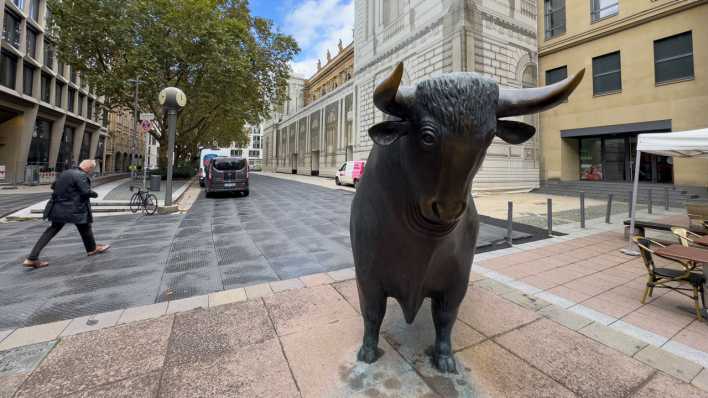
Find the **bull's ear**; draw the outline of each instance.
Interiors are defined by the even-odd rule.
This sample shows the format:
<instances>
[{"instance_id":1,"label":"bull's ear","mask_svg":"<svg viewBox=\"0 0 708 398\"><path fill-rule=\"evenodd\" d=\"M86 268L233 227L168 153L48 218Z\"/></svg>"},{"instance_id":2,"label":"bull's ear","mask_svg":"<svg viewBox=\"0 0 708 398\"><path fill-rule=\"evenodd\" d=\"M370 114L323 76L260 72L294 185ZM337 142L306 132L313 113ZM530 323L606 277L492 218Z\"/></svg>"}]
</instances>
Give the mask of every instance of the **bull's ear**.
<instances>
[{"instance_id":1,"label":"bull's ear","mask_svg":"<svg viewBox=\"0 0 708 398\"><path fill-rule=\"evenodd\" d=\"M497 120L497 128L496 135L506 142L515 145L523 143L532 137L536 131L534 127L525 123L508 120Z\"/></svg>"},{"instance_id":2,"label":"bull's ear","mask_svg":"<svg viewBox=\"0 0 708 398\"><path fill-rule=\"evenodd\" d=\"M384 146L390 145L402 136L407 134L409 125L406 121L384 121L370 127L368 131L371 138L376 144Z\"/></svg>"}]
</instances>

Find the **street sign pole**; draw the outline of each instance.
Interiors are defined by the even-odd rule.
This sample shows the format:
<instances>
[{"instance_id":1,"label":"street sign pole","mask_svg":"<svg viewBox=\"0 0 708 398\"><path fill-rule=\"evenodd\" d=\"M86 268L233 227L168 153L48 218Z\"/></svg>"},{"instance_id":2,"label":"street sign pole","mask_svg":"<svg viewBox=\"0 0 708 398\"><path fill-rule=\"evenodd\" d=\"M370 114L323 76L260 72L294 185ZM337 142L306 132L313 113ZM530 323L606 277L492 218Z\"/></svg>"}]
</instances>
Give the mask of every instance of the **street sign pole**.
<instances>
[{"instance_id":1,"label":"street sign pole","mask_svg":"<svg viewBox=\"0 0 708 398\"><path fill-rule=\"evenodd\" d=\"M177 110L173 108L168 109L168 154L167 177L165 191L165 206L172 206L172 180L174 160L174 152L176 132Z\"/></svg>"}]
</instances>

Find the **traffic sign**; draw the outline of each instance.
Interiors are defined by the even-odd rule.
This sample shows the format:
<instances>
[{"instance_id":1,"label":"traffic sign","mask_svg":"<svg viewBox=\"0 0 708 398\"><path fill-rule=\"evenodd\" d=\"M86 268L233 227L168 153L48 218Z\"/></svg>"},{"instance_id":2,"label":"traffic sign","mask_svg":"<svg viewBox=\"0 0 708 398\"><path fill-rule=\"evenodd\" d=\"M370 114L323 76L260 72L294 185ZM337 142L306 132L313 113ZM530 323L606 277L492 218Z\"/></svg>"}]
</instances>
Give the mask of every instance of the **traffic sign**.
<instances>
[{"instance_id":1,"label":"traffic sign","mask_svg":"<svg viewBox=\"0 0 708 398\"><path fill-rule=\"evenodd\" d=\"M140 113L140 120L143 121L151 121L155 119L155 117L154 113Z\"/></svg>"},{"instance_id":2,"label":"traffic sign","mask_svg":"<svg viewBox=\"0 0 708 398\"><path fill-rule=\"evenodd\" d=\"M142 120L141 123L141 128L144 133L145 133L149 132L152 128L151 122L148 120Z\"/></svg>"}]
</instances>

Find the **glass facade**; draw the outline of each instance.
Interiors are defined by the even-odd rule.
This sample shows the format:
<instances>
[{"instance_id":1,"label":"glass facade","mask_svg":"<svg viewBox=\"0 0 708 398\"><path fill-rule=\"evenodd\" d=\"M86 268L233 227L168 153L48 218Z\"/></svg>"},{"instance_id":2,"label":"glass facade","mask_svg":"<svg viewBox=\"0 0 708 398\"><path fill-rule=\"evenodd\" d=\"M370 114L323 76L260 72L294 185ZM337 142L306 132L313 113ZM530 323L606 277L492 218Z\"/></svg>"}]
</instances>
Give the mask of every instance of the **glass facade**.
<instances>
[{"instance_id":1,"label":"glass facade","mask_svg":"<svg viewBox=\"0 0 708 398\"><path fill-rule=\"evenodd\" d=\"M6 9L4 15L3 38L15 48L19 48L20 40L20 28L21 24L19 16L18 16L11 12Z\"/></svg>"},{"instance_id":2,"label":"glass facade","mask_svg":"<svg viewBox=\"0 0 708 398\"><path fill-rule=\"evenodd\" d=\"M54 65L55 51L53 44L49 41L45 40L44 43L44 60L43 58L44 66L46 67L53 70Z\"/></svg>"},{"instance_id":3,"label":"glass facade","mask_svg":"<svg viewBox=\"0 0 708 398\"><path fill-rule=\"evenodd\" d=\"M592 22L597 21L604 18L616 15L619 13L619 4L618 0L592 0L591 5L591 12Z\"/></svg>"},{"instance_id":4,"label":"glass facade","mask_svg":"<svg viewBox=\"0 0 708 398\"><path fill-rule=\"evenodd\" d=\"M626 182L632 181L635 168L637 134L617 134L601 136L579 138L580 180L603 181ZM641 159L639 180L643 182L664 183L673 183L673 162L671 157L643 154Z\"/></svg>"},{"instance_id":5,"label":"glass facade","mask_svg":"<svg viewBox=\"0 0 708 398\"><path fill-rule=\"evenodd\" d=\"M620 91L622 89L621 78L621 68L620 51L593 58L592 62L593 72L593 91L594 95L598 95L612 93Z\"/></svg>"},{"instance_id":6,"label":"glass facade","mask_svg":"<svg viewBox=\"0 0 708 398\"><path fill-rule=\"evenodd\" d=\"M544 0L545 26L545 38L548 39L555 37L565 32L565 0Z\"/></svg>"},{"instance_id":7,"label":"glass facade","mask_svg":"<svg viewBox=\"0 0 708 398\"><path fill-rule=\"evenodd\" d=\"M52 77L48 74L42 73L41 80L41 99L43 102L50 103L51 99L51 81Z\"/></svg>"},{"instance_id":8,"label":"glass facade","mask_svg":"<svg viewBox=\"0 0 708 398\"><path fill-rule=\"evenodd\" d=\"M64 129L61 141L60 143L59 152L56 165L56 171L62 171L72 167L74 163L73 154L74 128L66 126Z\"/></svg>"},{"instance_id":9,"label":"glass facade","mask_svg":"<svg viewBox=\"0 0 708 398\"><path fill-rule=\"evenodd\" d=\"M84 133L81 145L80 152L79 162L86 159L89 159L90 151L91 135L92 134L88 132L84 132Z\"/></svg>"},{"instance_id":10,"label":"glass facade","mask_svg":"<svg viewBox=\"0 0 708 398\"><path fill-rule=\"evenodd\" d=\"M0 84L10 88L15 89L16 84L17 62L17 58L12 54L7 51L3 50L0 54Z\"/></svg>"},{"instance_id":11,"label":"glass facade","mask_svg":"<svg viewBox=\"0 0 708 398\"><path fill-rule=\"evenodd\" d=\"M27 64L25 63L23 73L23 93L32 97L33 93L33 87L34 75L35 69Z\"/></svg>"},{"instance_id":12,"label":"glass facade","mask_svg":"<svg viewBox=\"0 0 708 398\"><path fill-rule=\"evenodd\" d=\"M27 55L28 55L37 60L37 32L33 29L27 27L27 35L26 39Z\"/></svg>"},{"instance_id":13,"label":"glass facade","mask_svg":"<svg viewBox=\"0 0 708 398\"><path fill-rule=\"evenodd\" d=\"M51 132L52 122L39 118L36 121L32 136L31 144L27 162L30 165L47 165L49 160L48 158L51 141Z\"/></svg>"},{"instance_id":14,"label":"glass facade","mask_svg":"<svg viewBox=\"0 0 708 398\"><path fill-rule=\"evenodd\" d=\"M63 87L65 86L57 81L55 85L55 94L54 105L58 107L62 107L62 105Z\"/></svg>"}]
</instances>

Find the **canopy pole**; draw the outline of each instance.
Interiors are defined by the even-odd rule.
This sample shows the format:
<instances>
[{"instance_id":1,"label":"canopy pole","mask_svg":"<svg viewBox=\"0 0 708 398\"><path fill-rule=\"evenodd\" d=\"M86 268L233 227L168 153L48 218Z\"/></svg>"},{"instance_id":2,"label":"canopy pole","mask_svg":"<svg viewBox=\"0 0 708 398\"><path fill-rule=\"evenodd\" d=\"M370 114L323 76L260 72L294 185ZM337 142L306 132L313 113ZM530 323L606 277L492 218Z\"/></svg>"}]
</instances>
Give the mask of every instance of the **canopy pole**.
<instances>
[{"instance_id":1,"label":"canopy pole","mask_svg":"<svg viewBox=\"0 0 708 398\"><path fill-rule=\"evenodd\" d=\"M635 160L635 172L633 178L633 191L631 208L630 227L628 240L627 247L621 251L625 254L633 256L638 256L639 252L635 248L632 239L634 235L635 229L635 222L637 205L638 193L638 186L640 169L641 157L641 151L637 149Z\"/></svg>"}]
</instances>

